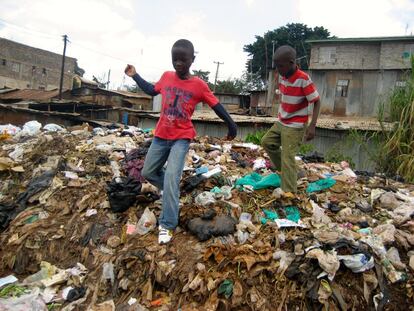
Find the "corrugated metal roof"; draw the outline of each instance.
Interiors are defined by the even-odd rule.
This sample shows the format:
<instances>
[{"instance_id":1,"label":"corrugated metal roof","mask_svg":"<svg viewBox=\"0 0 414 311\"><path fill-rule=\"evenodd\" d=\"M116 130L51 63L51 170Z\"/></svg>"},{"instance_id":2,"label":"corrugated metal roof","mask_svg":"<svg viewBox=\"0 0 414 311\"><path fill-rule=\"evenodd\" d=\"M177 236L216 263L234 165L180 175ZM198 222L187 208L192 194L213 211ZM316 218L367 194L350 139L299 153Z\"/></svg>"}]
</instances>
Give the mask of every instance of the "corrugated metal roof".
<instances>
[{"instance_id":1,"label":"corrugated metal roof","mask_svg":"<svg viewBox=\"0 0 414 311\"><path fill-rule=\"evenodd\" d=\"M6 88L8 87L0 89L0 94L2 94L10 92L17 90L19 89L11 88Z\"/></svg>"},{"instance_id":2,"label":"corrugated metal roof","mask_svg":"<svg viewBox=\"0 0 414 311\"><path fill-rule=\"evenodd\" d=\"M80 76L77 76L81 81L82 82L84 83L98 86L98 83L92 80L90 80Z\"/></svg>"},{"instance_id":3,"label":"corrugated metal roof","mask_svg":"<svg viewBox=\"0 0 414 311\"><path fill-rule=\"evenodd\" d=\"M10 92L0 94L0 99L9 100L14 100L12 99L21 100L48 100L52 98L57 96L59 94L59 90L50 90L50 91L31 89L23 89L21 90L17 89Z\"/></svg>"},{"instance_id":4,"label":"corrugated metal roof","mask_svg":"<svg viewBox=\"0 0 414 311\"><path fill-rule=\"evenodd\" d=\"M114 93L128 97L139 98L144 98L151 99L152 97L148 95L140 93L137 93L125 91L116 90L118 91L112 90L107 90L110 92Z\"/></svg>"},{"instance_id":5,"label":"corrugated metal roof","mask_svg":"<svg viewBox=\"0 0 414 311\"><path fill-rule=\"evenodd\" d=\"M338 130L348 130L353 129L358 130L381 131L382 129L381 124L375 118L359 117L339 117L322 115L318 118L317 125L318 128ZM231 116L236 123L268 124L273 124L277 121L276 117L241 115L231 114ZM213 111L195 111L192 117L192 121L219 122L223 122ZM159 118L160 114L158 113L137 113L153 118ZM384 123L385 130L392 129L393 123ZM118 109L124 109L123 107ZM128 110L132 112L134 110Z\"/></svg>"},{"instance_id":6,"label":"corrugated metal roof","mask_svg":"<svg viewBox=\"0 0 414 311\"><path fill-rule=\"evenodd\" d=\"M322 39L310 40L306 40L307 43L330 43L351 42L373 42L394 41L413 41L414 43L414 36L395 36L393 37L370 37L348 38L338 38Z\"/></svg>"}]
</instances>

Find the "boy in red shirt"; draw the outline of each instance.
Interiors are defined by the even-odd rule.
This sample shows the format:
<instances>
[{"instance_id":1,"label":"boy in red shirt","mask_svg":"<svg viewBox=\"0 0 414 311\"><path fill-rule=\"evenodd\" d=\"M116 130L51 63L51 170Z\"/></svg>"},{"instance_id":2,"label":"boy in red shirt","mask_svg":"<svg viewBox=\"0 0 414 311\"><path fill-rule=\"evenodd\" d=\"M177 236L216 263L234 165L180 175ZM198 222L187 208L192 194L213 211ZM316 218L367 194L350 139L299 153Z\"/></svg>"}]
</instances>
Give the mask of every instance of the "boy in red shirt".
<instances>
[{"instance_id":1,"label":"boy in red shirt","mask_svg":"<svg viewBox=\"0 0 414 311\"><path fill-rule=\"evenodd\" d=\"M274 60L275 65L281 77L279 81L279 88L281 95L281 101L279 109L278 120L262 138L262 145L268 154L275 168L281 172L282 190L295 193L297 190L297 169L295 161L295 156L304 137L306 141L313 139L315 135L315 129L320 107L320 98L315 86L309 76L298 68L296 64L296 51L291 47L286 45L280 47L275 51ZM312 120L307 127L310 104L313 104Z\"/></svg>"},{"instance_id":2,"label":"boy in red shirt","mask_svg":"<svg viewBox=\"0 0 414 311\"><path fill-rule=\"evenodd\" d=\"M231 117L210 90L207 84L198 77L191 76L189 70L195 58L193 45L189 40L181 39L174 43L171 52L174 71L166 71L154 86L141 78L132 65L127 65L125 72L128 76L132 77L143 91L151 96L162 95L162 107L159 120L156 126L154 138L147 154L142 172L142 176L158 188L163 191L162 210L159 221L159 243L164 244L170 242L172 238L172 232L178 224L179 212L179 198L180 194L179 185L190 143L196 134L191 118L196 105L201 102L207 103L228 126L228 134L226 138L230 140L237 136L237 128ZM162 169L167 161L166 170Z\"/></svg>"}]
</instances>

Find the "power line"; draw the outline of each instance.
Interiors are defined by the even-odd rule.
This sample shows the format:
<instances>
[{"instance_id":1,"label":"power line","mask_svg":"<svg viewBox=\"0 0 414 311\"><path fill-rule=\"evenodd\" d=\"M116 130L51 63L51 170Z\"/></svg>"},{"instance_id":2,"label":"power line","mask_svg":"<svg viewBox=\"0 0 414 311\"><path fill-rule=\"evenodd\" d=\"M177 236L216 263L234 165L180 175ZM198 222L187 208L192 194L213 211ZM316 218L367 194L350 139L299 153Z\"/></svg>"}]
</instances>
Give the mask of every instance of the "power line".
<instances>
[{"instance_id":1,"label":"power line","mask_svg":"<svg viewBox=\"0 0 414 311\"><path fill-rule=\"evenodd\" d=\"M45 37L49 39L59 39L59 36L57 35L46 34L46 33L36 30L32 29L22 26L9 22L1 18L0 19L0 20L2 23L12 27L18 28L23 30L27 32L32 34L36 33L37 35Z\"/></svg>"},{"instance_id":2,"label":"power line","mask_svg":"<svg viewBox=\"0 0 414 311\"><path fill-rule=\"evenodd\" d=\"M47 38L47 39L60 40L60 36L48 34L45 33L40 31L25 27L9 22L1 18L0 19L1 22L8 25L9 26L24 30L25 31L31 34L33 34ZM134 63L132 61L123 59L103 53L77 43L78 42L68 41L72 44L89 51L109 58L115 60L119 61L126 64L130 63ZM143 67L155 69L159 70L163 70L161 68L145 65L147 66L141 66Z\"/></svg>"}]
</instances>

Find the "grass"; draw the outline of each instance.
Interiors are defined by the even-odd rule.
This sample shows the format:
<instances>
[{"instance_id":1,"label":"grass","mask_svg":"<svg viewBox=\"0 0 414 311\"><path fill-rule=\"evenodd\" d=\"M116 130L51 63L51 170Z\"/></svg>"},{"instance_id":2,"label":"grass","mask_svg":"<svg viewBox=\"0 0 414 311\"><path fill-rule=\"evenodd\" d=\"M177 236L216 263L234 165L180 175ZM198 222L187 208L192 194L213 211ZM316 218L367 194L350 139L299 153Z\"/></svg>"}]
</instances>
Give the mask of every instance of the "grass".
<instances>
[{"instance_id":1,"label":"grass","mask_svg":"<svg viewBox=\"0 0 414 311\"><path fill-rule=\"evenodd\" d=\"M261 131L257 131L254 133L250 133L246 136L245 141L246 142L255 143L253 144L261 145L261 140L265 134L266 134L267 130L259 130Z\"/></svg>"},{"instance_id":2,"label":"grass","mask_svg":"<svg viewBox=\"0 0 414 311\"><path fill-rule=\"evenodd\" d=\"M378 119L382 127L382 131L371 134L352 133L353 138L367 151L370 157L377 165L377 170L392 176L395 175L400 175L408 182L414 183L414 55L411 58L411 72L405 76L405 85L396 87L392 91L387 99L380 107L378 115ZM376 147L371 152L367 146L367 141L372 141ZM385 122L394 122L394 127L390 130L386 128Z\"/></svg>"},{"instance_id":3,"label":"grass","mask_svg":"<svg viewBox=\"0 0 414 311\"><path fill-rule=\"evenodd\" d=\"M298 152L301 155L306 155L314 151L315 151L315 146L312 144L307 144L301 143L303 144L300 144Z\"/></svg>"}]
</instances>

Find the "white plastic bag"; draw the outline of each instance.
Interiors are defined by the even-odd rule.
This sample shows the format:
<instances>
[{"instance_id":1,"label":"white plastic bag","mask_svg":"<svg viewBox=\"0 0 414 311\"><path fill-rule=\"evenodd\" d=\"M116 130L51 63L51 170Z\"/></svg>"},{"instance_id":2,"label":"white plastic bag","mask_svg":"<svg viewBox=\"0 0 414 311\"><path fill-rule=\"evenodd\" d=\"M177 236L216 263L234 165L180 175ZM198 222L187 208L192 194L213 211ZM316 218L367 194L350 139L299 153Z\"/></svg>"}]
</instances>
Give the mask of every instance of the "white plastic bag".
<instances>
[{"instance_id":1,"label":"white plastic bag","mask_svg":"<svg viewBox=\"0 0 414 311\"><path fill-rule=\"evenodd\" d=\"M361 253L359 254L338 256L339 260L342 260L345 266L352 270L352 272L356 273L360 273L371 269L374 267L374 259L373 255L369 260L366 255L365 255Z\"/></svg>"},{"instance_id":2,"label":"white plastic bag","mask_svg":"<svg viewBox=\"0 0 414 311\"><path fill-rule=\"evenodd\" d=\"M266 163L265 159L261 158L257 158L257 159L253 161L253 170L258 170L262 168L266 168Z\"/></svg>"},{"instance_id":3,"label":"white plastic bag","mask_svg":"<svg viewBox=\"0 0 414 311\"><path fill-rule=\"evenodd\" d=\"M17 127L11 124L6 124L8 125L0 125L0 134L1 134L5 133L13 136L20 132L21 130L21 128L19 127Z\"/></svg>"},{"instance_id":4,"label":"white plastic bag","mask_svg":"<svg viewBox=\"0 0 414 311\"><path fill-rule=\"evenodd\" d=\"M37 135L42 127L41 123L38 123L40 122L33 120L35 121L30 121L24 124L22 132L20 134L23 136L32 136Z\"/></svg>"},{"instance_id":5,"label":"white plastic bag","mask_svg":"<svg viewBox=\"0 0 414 311\"><path fill-rule=\"evenodd\" d=\"M93 132L93 135L98 136L105 136L106 134L105 130L99 127L95 128L94 128L92 132Z\"/></svg>"},{"instance_id":6,"label":"white plastic bag","mask_svg":"<svg viewBox=\"0 0 414 311\"><path fill-rule=\"evenodd\" d=\"M147 207L139 220L136 228L136 232L141 235L145 235L146 234L155 228L156 224L156 218L154 213Z\"/></svg>"},{"instance_id":7,"label":"white plastic bag","mask_svg":"<svg viewBox=\"0 0 414 311\"><path fill-rule=\"evenodd\" d=\"M54 132L63 131L64 129L64 128L56 124L52 123L46 125L42 128L45 130L50 132Z\"/></svg>"}]
</instances>

